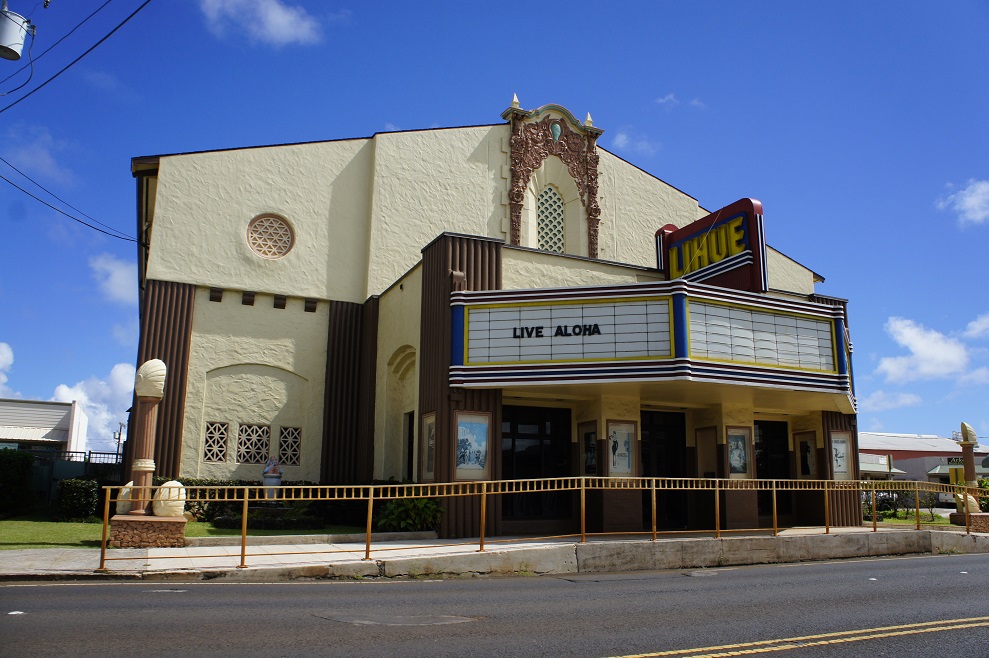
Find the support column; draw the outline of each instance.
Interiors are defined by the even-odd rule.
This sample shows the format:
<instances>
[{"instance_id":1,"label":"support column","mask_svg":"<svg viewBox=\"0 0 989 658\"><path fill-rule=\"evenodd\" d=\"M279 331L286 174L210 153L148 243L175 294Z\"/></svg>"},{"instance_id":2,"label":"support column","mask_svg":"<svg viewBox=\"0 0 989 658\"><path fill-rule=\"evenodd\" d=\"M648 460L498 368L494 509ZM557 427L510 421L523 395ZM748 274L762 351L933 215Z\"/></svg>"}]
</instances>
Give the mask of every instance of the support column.
<instances>
[{"instance_id":1,"label":"support column","mask_svg":"<svg viewBox=\"0 0 989 658\"><path fill-rule=\"evenodd\" d=\"M144 363L137 371L135 382L135 393L137 400L135 415L137 430L134 437L134 458L131 470L131 479L134 483L133 491L143 498L150 498L153 474L155 470L154 454L157 408L163 396L166 371L166 366L162 361L155 359ZM143 501L127 513L130 515L145 515L150 502Z\"/></svg>"}]
</instances>

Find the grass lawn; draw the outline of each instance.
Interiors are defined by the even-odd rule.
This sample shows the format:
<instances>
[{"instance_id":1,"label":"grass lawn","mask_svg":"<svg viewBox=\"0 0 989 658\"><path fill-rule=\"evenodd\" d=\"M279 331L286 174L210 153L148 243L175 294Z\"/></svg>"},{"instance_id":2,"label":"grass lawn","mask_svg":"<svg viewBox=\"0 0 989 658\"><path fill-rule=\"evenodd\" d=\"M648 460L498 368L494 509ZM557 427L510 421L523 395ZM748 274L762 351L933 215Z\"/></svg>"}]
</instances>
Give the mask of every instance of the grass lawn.
<instances>
[{"instance_id":1,"label":"grass lawn","mask_svg":"<svg viewBox=\"0 0 989 658\"><path fill-rule=\"evenodd\" d=\"M53 522L46 517L21 517L16 519L0 520L0 550L43 548L99 548L102 536L102 523ZM351 526L327 526L321 529L301 530L248 530L251 536L260 536L315 534L338 534L363 533L365 529ZM186 537L239 536L240 530L213 528L211 524L204 522L189 522L186 527Z\"/></svg>"}]
</instances>

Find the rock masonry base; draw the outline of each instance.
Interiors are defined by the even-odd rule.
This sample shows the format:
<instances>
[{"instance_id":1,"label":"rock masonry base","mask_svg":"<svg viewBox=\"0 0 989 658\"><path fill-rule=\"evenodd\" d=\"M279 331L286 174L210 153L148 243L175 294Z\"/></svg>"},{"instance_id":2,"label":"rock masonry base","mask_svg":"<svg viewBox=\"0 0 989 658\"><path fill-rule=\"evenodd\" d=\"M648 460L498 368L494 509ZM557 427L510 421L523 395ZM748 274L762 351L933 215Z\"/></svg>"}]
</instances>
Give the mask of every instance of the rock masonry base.
<instances>
[{"instance_id":1,"label":"rock masonry base","mask_svg":"<svg viewBox=\"0 0 989 658\"><path fill-rule=\"evenodd\" d=\"M110 530L108 542L111 547L120 548L184 547L186 519L182 517L166 517L144 516L117 515L110 518Z\"/></svg>"}]
</instances>

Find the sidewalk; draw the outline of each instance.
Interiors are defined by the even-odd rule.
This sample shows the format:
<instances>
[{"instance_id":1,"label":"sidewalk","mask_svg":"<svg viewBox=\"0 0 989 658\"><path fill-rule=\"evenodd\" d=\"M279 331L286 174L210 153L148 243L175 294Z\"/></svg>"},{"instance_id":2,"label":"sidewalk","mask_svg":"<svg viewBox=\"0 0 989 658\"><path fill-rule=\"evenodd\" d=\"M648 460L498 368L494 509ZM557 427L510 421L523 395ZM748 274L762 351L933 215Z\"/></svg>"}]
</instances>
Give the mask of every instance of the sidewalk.
<instances>
[{"instance_id":1,"label":"sidewalk","mask_svg":"<svg viewBox=\"0 0 989 658\"><path fill-rule=\"evenodd\" d=\"M442 577L592 573L692 568L856 558L906 554L989 553L989 534L968 534L954 530L882 528L874 534L869 527L855 528L831 528L827 535L822 528L798 528L783 530L776 538L768 534L750 535L666 535L654 542L647 536L636 538L591 538L583 544L573 538L541 540L499 538L487 541L481 553L476 539L454 546L449 541L410 535L393 541L374 541L369 561L365 559L365 542L352 536L249 537L245 556L246 568L241 568L241 548L238 537L194 540L186 548L107 549L106 571L99 572L100 549L39 549L0 551L0 581L106 579L187 581L222 579L231 581L262 582L308 579Z\"/></svg>"}]
</instances>

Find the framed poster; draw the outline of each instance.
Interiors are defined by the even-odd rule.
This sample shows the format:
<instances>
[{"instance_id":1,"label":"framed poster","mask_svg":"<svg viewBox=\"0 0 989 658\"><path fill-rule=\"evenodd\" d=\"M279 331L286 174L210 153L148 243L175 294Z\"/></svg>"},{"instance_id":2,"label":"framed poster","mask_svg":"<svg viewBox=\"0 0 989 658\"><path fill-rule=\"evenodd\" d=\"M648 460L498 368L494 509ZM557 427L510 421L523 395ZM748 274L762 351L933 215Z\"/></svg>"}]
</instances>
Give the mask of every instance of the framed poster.
<instances>
[{"instance_id":1,"label":"framed poster","mask_svg":"<svg viewBox=\"0 0 989 658\"><path fill-rule=\"evenodd\" d=\"M591 421L578 424L578 430L579 442L582 459L582 475L597 475L597 421Z\"/></svg>"},{"instance_id":2,"label":"framed poster","mask_svg":"<svg viewBox=\"0 0 989 658\"><path fill-rule=\"evenodd\" d=\"M851 467L849 459L850 432L831 432L831 451L833 474L835 480L851 479Z\"/></svg>"},{"instance_id":3,"label":"framed poster","mask_svg":"<svg viewBox=\"0 0 989 658\"><path fill-rule=\"evenodd\" d=\"M489 479L490 468L488 463L491 414L483 412L472 412L456 411L455 415L456 435L456 462L455 480L485 480Z\"/></svg>"},{"instance_id":4,"label":"framed poster","mask_svg":"<svg viewBox=\"0 0 989 658\"><path fill-rule=\"evenodd\" d=\"M433 481L435 478L435 412L422 415L422 427L420 437L421 480L426 481Z\"/></svg>"},{"instance_id":5,"label":"framed poster","mask_svg":"<svg viewBox=\"0 0 989 658\"><path fill-rule=\"evenodd\" d=\"M729 477L740 478L751 477L751 429L747 427L726 427Z\"/></svg>"},{"instance_id":6,"label":"framed poster","mask_svg":"<svg viewBox=\"0 0 989 658\"><path fill-rule=\"evenodd\" d=\"M636 423L624 421L607 421L608 439L608 476L633 475L633 450L636 434Z\"/></svg>"},{"instance_id":7,"label":"framed poster","mask_svg":"<svg viewBox=\"0 0 989 658\"><path fill-rule=\"evenodd\" d=\"M794 435L796 445L797 457L797 477L805 479L818 479L817 460L817 453L816 436L815 432L802 432Z\"/></svg>"}]
</instances>

